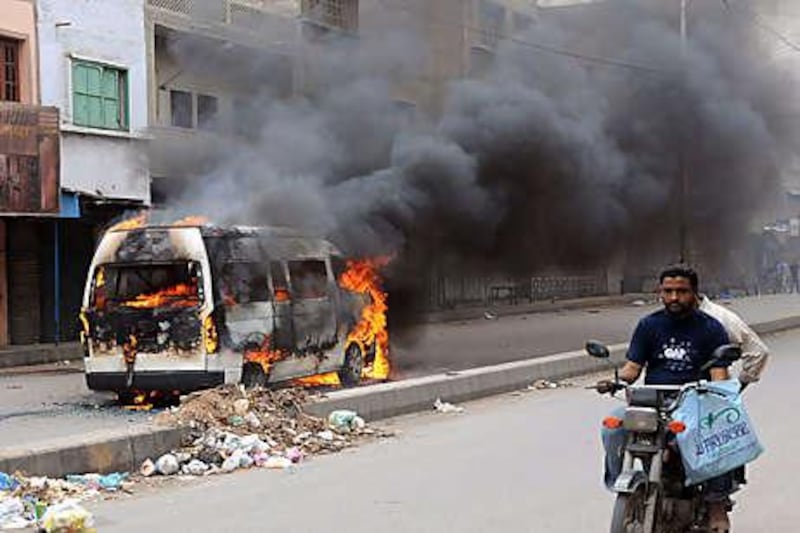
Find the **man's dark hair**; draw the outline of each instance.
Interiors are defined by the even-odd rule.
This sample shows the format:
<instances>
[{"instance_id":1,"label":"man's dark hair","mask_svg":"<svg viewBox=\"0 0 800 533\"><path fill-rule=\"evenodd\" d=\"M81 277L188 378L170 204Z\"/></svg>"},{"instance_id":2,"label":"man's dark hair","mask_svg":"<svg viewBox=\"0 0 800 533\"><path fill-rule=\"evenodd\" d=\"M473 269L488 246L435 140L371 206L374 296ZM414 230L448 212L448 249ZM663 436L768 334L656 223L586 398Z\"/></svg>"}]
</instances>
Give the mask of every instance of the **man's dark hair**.
<instances>
[{"instance_id":1,"label":"man's dark hair","mask_svg":"<svg viewBox=\"0 0 800 533\"><path fill-rule=\"evenodd\" d=\"M688 279L692 288L693 292L697 293L699 284L697 272L687 265L677 264L679 265L673 265L668 267L662 271L659 277L659 283L663 283L664 279L668 277L680 277Z\"/></svg>"}]
</instances>

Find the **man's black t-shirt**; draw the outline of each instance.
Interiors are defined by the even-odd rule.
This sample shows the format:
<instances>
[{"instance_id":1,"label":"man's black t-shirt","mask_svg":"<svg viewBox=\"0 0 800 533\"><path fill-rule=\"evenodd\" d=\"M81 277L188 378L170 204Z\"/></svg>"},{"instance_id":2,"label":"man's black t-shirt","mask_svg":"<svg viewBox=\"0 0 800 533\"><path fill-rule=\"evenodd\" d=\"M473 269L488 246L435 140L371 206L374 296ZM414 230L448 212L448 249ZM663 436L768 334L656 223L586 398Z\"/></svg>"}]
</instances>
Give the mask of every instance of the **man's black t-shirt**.
<instances>
[{"instance_id":1,"label":"man's black t-shirt","mask_svg":"<svg viewBox=\"0 0 800 533\"><path fill-rule=\"evenodd\" d=\"M656 385L678 385L708 377L701 376L700 369L711 357L716 348L730 341L722 325L714 318L696 309L684 317L677 317L662 309L641 319L636 328L627 353L627 359L646 367L645 383ZM715 367L726 367L730 363L717 363Z\"/></svg>"}]
</instances>

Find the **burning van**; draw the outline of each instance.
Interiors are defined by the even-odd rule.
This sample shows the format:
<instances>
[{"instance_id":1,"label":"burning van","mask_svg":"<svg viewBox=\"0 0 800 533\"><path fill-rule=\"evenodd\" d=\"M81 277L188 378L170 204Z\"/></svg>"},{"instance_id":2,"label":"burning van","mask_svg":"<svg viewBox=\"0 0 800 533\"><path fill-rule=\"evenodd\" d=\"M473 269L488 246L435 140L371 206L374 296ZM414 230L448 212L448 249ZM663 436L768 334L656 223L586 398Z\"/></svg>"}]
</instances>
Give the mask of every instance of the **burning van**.
<instances>
[{"instance_id":1,"label":"burning van","mask_svg":"<svg viewBox=\"0 0 800 533\"><path fill-rule=\"evenodd\" d=\"M152 225L139 222L117 225L104 235L92 261L84 293L81 316L86 376L89 389L121 392L137 390L189 391L225 383L265 384L329 374L344 386L355 386L368 372L388 374L384 307L385 293L340 286L341 280L351 279L363 265L345 262L331 242L282 228L221 227L199 224Z\"/></svg>"}]
</instances>

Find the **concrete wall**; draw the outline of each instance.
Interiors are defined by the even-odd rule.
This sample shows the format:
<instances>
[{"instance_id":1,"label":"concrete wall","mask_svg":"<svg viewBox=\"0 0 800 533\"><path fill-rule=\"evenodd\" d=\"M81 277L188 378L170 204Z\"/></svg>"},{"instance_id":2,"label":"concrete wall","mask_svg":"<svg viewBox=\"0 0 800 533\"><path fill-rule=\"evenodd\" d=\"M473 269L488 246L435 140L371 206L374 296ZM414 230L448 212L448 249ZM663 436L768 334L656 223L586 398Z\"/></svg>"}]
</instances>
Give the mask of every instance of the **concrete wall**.
<instances>
[{"instance_id":1,"label":"concrete wall","mask_svg":"<svg viewBox=\"0 0 800 533\"><path fill-rule=\"evenodd\" d=\"M40 65L42 76L41 97L43 105L55 105L61 109L62 133L62 188L112 198L137 200L150 203L149 173L142 161L146 147L147 111L147 70L145 49L144 0L39 0L39 14ZM71 65L72 58L88 60L118 67L127 71L129 131L111 131L80 127L73 124Z\"/></svg>"},{"instance_id":2,"label":"concrete wall","mask_svg":"<svg viewBox=\"0 0 800 533\"><path fill-rule=\"evenodd\" d=\"M424 63L417 80L399 80L394 87L396 99L413 103L422 111L435 115L441 111L447 98L446 89L449 81L470 75L473 71L473 64L480 60L490 61L493 52L488 49L479 49L481 44L481 0L410 0L395 4L378 0L360 0L360 33L366 37L379 36L388 28L407 27L419 37L418 44L424 48ZM502 8L505 15L504 26L499 32L506 36L514 34L514 14L524 15L533 19L536 12L535 2L531 0L491 0L491 4Z\"/></svg>"},{"instance_id":3,"label":"concrete wall","mask_svg":"<svg viewBox=\"0 0 800 533\"><path fill-rule=\"evenodd\" d=\"M39 97L38 73L36 68L38 53L36 33L36 19L34 3L30 0L0 0L0 36L20 40L20 99L21 103L37 104Z\"/></svg>"}]
</instances>

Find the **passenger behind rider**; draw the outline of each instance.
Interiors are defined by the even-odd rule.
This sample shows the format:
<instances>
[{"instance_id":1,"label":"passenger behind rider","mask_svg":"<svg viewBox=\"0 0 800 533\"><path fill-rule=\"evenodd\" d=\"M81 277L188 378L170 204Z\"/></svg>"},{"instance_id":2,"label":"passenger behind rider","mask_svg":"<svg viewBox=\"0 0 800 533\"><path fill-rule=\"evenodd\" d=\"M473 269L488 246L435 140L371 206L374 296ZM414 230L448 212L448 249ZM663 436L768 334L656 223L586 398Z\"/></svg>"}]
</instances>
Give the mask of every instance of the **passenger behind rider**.
<instances>
[{"instance_id":1,"label":"passenger behind rider","mask_svg":"<svg viewBox=\"0 0 800 533\"><path fill-rule=\"evenodd\" d=\"M645 369L645 384L660 385L680 385L702 379L716 381L729 379L728 362L718 362L704 376L700 368L711 359L713 351L718 347L729 342L729 337L721 323L709 315L699 310L698 276L694 270L686 266L679 265L665 269L659 276L661 298L664 308L641 319L634 332L627 355L627 360L619 374L621 380L630 384L635 382ZM727 532L730 527L727 512L729 497L737 488L733 472L705 481L707 502L712 532ZM606 452L605 467L605 483L611 489L621 471L626 433L624 429L612 429L604 428L602 436ZM613 382L603 380L596 385L599 392L609 392L613 390ZM614 413L621 418L625 411L623 406Z\"/></svg>"}]
</instances>

